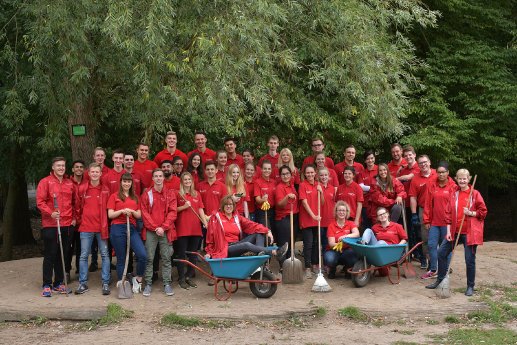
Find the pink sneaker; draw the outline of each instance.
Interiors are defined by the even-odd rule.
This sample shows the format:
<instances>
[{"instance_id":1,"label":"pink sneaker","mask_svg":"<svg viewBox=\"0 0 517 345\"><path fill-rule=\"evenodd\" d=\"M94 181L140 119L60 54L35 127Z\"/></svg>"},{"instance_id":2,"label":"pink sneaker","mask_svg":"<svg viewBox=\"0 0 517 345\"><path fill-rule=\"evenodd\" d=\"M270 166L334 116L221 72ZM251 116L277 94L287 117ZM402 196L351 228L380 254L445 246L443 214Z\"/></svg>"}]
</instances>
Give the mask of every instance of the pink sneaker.
<instances>
[{"instance_id":1,"label":"pink sneaker","mask_svg":"<svg viewBox=\"0 0 517 345\"><path fill-rule=\"evenodd\" d=\"M429 271L427 272L421 276L421 279L427 279L436 278L437 276L437 272L435 271Z\"/></svg>"}]
</instances>

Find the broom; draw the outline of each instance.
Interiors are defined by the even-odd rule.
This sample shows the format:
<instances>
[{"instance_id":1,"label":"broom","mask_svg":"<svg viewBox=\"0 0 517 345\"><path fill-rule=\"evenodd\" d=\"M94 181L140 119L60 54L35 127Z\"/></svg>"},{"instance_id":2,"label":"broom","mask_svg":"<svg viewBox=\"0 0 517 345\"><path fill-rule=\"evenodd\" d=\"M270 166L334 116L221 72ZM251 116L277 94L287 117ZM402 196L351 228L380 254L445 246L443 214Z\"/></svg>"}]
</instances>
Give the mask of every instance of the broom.
<instances>
[{"instance_id":1,"label":"broom","mask_svg":"<svg viewBox=\"0 0 517 345\"><path fill-rule=\"evenodd\" d=\"M291 241L290 242L291 256L283 262L282 269L282 284L298 284L303 282L303 269L301 261L295 257L294 244L294 227L293 204L294 203L290 202L290 236Z\"/></svg>"},{"instance_id":2,"label":"broom","mask_svg":"<svg viewBox=\"0 0 517 345\"><path fill-rule=\"evenodd\" d=\"M457 234L454 247L452 249L451 257L449 265L447 268L447 273L445 278L440 283L435 290L435 294L439 297L443 298L447 298L451 297L450 288L449 269L452 262L457 244L458 244L465 218L465 214L464 213ZM477 178L475 174L467 202L467 207L471 207L469 205Z\"/></svg>"},{"instance_id":3,"label":"broom","mask_svg":"<svg viewBox=\"0 0 517 345\"><path fill-rule=\"evenodd\" d=\"M329 292L333 289L328 285L322 273L321 254L321 214L320 210L321 206L321 196L319 191L318 193L318 244L317 242L318 248L318 262L319 270L318 275L312 289L313 292Z\"/></svg>"}]
</instances>

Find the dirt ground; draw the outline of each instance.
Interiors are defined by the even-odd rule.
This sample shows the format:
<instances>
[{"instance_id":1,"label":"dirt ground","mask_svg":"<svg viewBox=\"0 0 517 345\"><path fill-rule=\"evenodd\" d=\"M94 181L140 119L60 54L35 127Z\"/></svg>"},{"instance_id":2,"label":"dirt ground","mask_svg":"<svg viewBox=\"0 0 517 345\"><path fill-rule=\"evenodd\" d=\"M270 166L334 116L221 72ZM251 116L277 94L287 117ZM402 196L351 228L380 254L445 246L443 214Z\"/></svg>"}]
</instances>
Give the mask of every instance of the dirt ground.
<instances>
[{"instance_id":1,"label":"dirt ground","mask_svg":"<svg viewBox=\"0 0 517 345\"><path fill-rule=\"evenodd\" d=\"M391 344L398 341L429 343L432 335L447 333L448 329L455 326L443 322L445 315L463 315L470 311L485 308L483 304L456 291L449 299L438 299L433 291L423 288L429 281L402 279L399 285L391 285L386 278L376 277L364 288L355 288L351 281L341 276L333 280L326 280L333 289L328 293L315 293L310 291L315 279L307 280L301 285L279 285L277 293L269 299L256 299L245 282L229 301L220 302L214 299L212 287L207 286L207 279L197 274L198 289L183 290L174 282L175 296L167 297L163 294L160 280L153 285L153 293L149 299L137 294L132 300L118 300L115 295L102 296L100 289L100 272L90 274L90 291L80 296L55 295L51 298L40 298L41 257L0 263L0 269L4 277L0 290L0 320L17 321L41 316L51 320L40 326L16 322L0 323L0 344L48 344L66 339L65 343L89 343L101 340L110 344L157 343L212 344L333 344L348 343L369 344ZM516 243L488 242L477 251L477 286L496 284L509 285L517 281ZM201 318L233 320L235 324L226 328L212 328L172 329L158 325L163 314L174 313L184 316L193 316ZM77 320L97 318L104 314L109 303L117 303L134 312L133 317L117 325L105 326L91 331L77 330ZM451 289L464 288L466 284L463 249L459 248L452 266ZM353 322L338 315L337 310L354 305L370 317L369 323ZM320 317L315 316L317 308L324 309L327 315ZM76 277L70 287L77 288ZM517 330L517 325L511 324L511 328ZM424 272L415 266L417 273Z\"/></svg>"}]
</instances>

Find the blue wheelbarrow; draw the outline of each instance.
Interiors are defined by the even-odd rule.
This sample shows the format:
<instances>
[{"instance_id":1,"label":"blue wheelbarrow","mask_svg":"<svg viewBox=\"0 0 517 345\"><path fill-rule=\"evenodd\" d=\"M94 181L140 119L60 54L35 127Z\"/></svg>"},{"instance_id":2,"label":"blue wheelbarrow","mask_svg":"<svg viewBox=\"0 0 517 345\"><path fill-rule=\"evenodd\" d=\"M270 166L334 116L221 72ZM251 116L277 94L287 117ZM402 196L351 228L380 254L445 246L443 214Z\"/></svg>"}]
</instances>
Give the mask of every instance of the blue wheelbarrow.
<instances>
[{"instance_id":1,"label":"blue wheelbarrow","mask_svg":"<svg viewBox=\"0 0 517 345\"><path fill-rule=\"evenodd\" d=\"M187 254L196 255L210 267L211 273L196 265L187 260L174 259L175 262L180 262L189 265L200 272L214 282L214 294L216 299L222 301L229 299L239 288L239 282L245 282L249 283L250 290L257 298L268 298L274 295L277 289L277 286L281 281L274 276L267 266L270 255L247 256L218 259L208 259L196 252L187 252ZM221 281L225 292L221 294L219 292L219 284Z\"/></svg>"},{"instance_id":2,"label":"blue wheelbarrow","mask_svg":"<svg viewBox=\"0 0 517 345\"><path fill-rule=\"evenodd\" d=\"M420 246L422 242L417 243L413 248L407 251L407 244L396 244L376 246L361 244L357 242L362 238L344 238L343 242L350 246L359 259L352 268L347 270L351 275L352 281L356 287L365 287L376 270L385 268L387 271L387 277L391 284L398 284L400 281L400 273L401 267L408 259L413 251ZM393 280L390 274L391 267L395 267L397 271L397 280Z\"/></svg>"}]
</instances>

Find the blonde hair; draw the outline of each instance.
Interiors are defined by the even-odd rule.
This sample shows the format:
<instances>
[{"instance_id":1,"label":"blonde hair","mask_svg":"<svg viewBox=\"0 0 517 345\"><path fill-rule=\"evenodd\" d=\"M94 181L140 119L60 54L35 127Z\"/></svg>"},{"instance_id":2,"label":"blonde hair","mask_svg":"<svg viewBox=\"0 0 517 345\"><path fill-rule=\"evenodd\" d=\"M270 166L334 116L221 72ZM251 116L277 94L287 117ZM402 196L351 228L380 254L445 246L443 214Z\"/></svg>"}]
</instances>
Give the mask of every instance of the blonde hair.
<instances>
[{"instance_id":1,"label":"blonde hair","mask_svg":"<svg viewBox=\"0 0 517 345\"><path fill-rule=\"evenodd\" d=\"M191 173L189 172L184 172L181 174L180 181L180 188L179 193L182 197L183 196L187 193L190 193L191 196L195 197L197 196L197 192L195 189L195 184L194 179ZM186 189L183 183L183 178L186 176L190 176L192 183L188 191Z\"/></svg>"},{"instance_id":2,"label":"blonde hair","mask_svg":"<svg viewBox=\"0 0 517 345\"><path fill-rule=\"evenodd\" d=\"M225 179L228 195L231 195L234 184L233 183L232 172L236 167L239 171L239 176L235 184L236 193L242 193L243 196L246 196L246 190L243 177L243 174L240 168L237 164L231 164L228 169L226 173L226 181Z\"/></svg>"},{"instance_id":3,"label":"blonde hair","mask_svg":"<svg viewBox=\"0 0 517 345\"><path fill-rule=\"evenodd\" d=\"M287 165L291 170L291 171L294 175L295 170L296 172L297 170L294 164L293 154L289 148L283 148L280 152L280 156L277 165L278 169L279 168L283 165ZM281 161L281 157L283 153L287 153L290 158L289 162L286 164Z\"/></svg>"},{"instance_id":4,"label":"blonde hair","mask_svg":"<svg viewBox=\"0 0 517 345\"><path fill-rule=\"evenodd\" d=\"M345 219L348 219L350 215L350 206L345 201L341 200L340 200L336 202L334 209L334 218L337 219L337 209L344 206L346 210L346 215Z\"/></svg>"},{"instance_id":5,"label":"blonde hair","mask_svg":"<svg viewBox=\"0 0 517 345\"><path fill-rule=\"evenodd\" d=\"M468 170L466 169L459 169L456 173L456 177L458 177L458 175L466 175L470 182L470 180L471 176Z\"/></svg>"}]
</instances>

